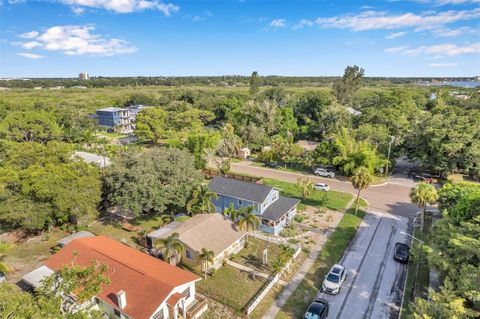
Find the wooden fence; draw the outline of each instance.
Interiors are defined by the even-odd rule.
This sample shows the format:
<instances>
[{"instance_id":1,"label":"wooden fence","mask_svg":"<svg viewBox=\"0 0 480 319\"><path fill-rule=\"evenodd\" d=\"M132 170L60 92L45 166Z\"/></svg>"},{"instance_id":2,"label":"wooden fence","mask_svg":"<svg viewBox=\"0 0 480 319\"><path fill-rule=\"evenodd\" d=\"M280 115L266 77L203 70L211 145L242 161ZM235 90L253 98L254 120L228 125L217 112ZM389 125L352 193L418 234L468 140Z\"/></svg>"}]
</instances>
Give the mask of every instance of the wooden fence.
<instances>
[{"instance_id":1,"label":"wooden fence","mask_svg":"<svg viewBox=\"0 0 480 319\"><path fill-rule=\"evenodd\" d=\"M263 184L263 179L260 177L246 175L235 173L226 173L225 177L243 181L246 181L256 183ZM203 173L204 177L210 179L216 176L221 176L220 172L214 169L207 168L202 170L202 175Z\"/></svg>"}]
</instances>

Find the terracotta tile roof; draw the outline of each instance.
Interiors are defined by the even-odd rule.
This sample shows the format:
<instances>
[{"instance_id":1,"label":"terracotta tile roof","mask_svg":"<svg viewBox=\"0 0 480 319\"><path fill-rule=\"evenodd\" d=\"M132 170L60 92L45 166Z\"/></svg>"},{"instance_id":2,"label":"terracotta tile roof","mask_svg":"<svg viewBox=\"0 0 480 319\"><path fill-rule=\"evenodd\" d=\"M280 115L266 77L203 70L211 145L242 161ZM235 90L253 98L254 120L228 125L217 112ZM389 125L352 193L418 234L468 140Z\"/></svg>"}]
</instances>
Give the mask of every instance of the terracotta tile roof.
<instances>
[{"instance_id":1,"label":"terracotta tile roof","mask_svg":"<svg viewBox=\"0 0 480 319\"><path fill-rule=\"evenodd\" d=\"M90 265L92 260L107 264L109 269L107 273L111 280L110 285L104 285L101 292L97 297L118 309L116 293L123 289L126 293L127 305L122 311L134 319L149 319L153 313L169 296L175 287L190 282L200 280L199 276L171 265L105 236L97 236L95 237L75 239L57 253L46 260L44 264L54 270L58 270L64 265L69 265L75 257L75 264L84 265Z\"/></svg>"},{"instance_id":2,"label":"terracotta tile roof","mask_svg":"<svg viewBox=\"0 0 480 319\"><path fill-rule=\"evenodd\" d=\"M167 300L167 304L173 307L174 306L178 303L178 301L185 297L179 293L175 293Z\"/></svg>"}]
</instances>

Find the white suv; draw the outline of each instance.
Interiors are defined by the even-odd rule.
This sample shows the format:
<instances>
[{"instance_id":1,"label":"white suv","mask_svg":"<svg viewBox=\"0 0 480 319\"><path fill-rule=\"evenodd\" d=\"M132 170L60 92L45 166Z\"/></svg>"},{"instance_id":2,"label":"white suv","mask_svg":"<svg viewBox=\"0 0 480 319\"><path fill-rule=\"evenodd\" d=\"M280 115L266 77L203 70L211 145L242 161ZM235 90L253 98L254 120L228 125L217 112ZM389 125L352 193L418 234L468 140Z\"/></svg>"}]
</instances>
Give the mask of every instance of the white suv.
<instances>
[{"instance_id":1,"label":"white suv","mask_svg":"<svg viewBox=\"0 0 480 319\"><path fill-rule=\"evenodd\" d=\"M327 170L323 168L317 168L314 170L314 174L318 176L328 177L333 178L335 175L335 173Z\"/></svg>"},{"instance_id":2,"label":"white suv","mask_svg":"<svg viewBox=\"0 0 480 319\"><path fill-rule=\"evenodd\" d=\"M346 278L346 271L345 269L342 265L338 264L334 264L328 273L325 277L325 279L322 285L322 291L329 294L338 294L340 291L341 287L344 282Z\"/></svg>"}]
</instances>

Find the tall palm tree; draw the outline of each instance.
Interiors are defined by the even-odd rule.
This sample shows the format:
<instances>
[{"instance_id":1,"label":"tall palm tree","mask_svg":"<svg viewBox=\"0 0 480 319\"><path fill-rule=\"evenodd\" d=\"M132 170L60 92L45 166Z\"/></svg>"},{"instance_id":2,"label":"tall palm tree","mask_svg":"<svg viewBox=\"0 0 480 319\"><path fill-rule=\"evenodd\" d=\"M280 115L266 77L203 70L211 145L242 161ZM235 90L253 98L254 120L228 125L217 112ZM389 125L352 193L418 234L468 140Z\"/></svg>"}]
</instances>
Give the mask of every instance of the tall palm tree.
<instances>
[{"instance_id":1,"label":"tall palm tree","mask_svg":"<svg viewBox=\"0 0 480 319\"><path fill-rule=\"evenodd\" d=\"M315 183L310 179L302 179L300 176L297 180L297 185L301 190L302 196L302 200L304 200L309 196L310 196L314 189L315 185Z\"/></svg>"},{"instance_id":2,"label":"tall palm tree","mask_svg":"<svg viewBox=\"0 0 480 319\"><path fill-rule=\"evenodd\" d=\"M174 264L177 264L178 260L178 256L184 251L184 247L182 243L179 238L179 233L174 233L168 237L164 239L158 239L155 243L155 248L163 251L163 257L164 261ZM173 257L173 263L172 262L172 255Z\"/></svg>"},{"instance_id":3,"label":"tall palm tree","mask_svg":"<svg viewBox=\"0 0 480 319\"><path fill-rule=\"evenodd\" d=\"M206 280L207 276L207 272L209 267L208 267L210 263L213 263L214 252L212 251L210 251L204 248L203 247L201 253L196 256L197 262L202 262L202 267L204 271L204 277Z\"/></svg>"},{"instance_id":4,"label":"tall palm tree","mask_svg":"<svg viewBox=\"0 0 480 319\"><path fill-rule=\"evenodd\" d=\"M428 204L432 205L437 201L439 197L438 193L436 189L432 184L421 182L412 189L410 193L410 198L412 202L422 209L422 230L423 228L423 224L425 216L426 209Z\"/></svg>"},{"instance_id":5,"label":"tall palm tree","mask_svg":"<svg viewBox=\"0 0 480 319\"><path fill-rule=\"evenodd\" d=\"M0 242L0 259L4 256L7 251L10 250L10 246L9 244L4 242ZM7 273L9 270L5 263L0 262L0 272Z\"/></svg>"},{"instance_id":6,"label":"tall palm tree","mask_svg":"<svg viewBox=\"0 0 480 319\"><path fill-rule=\"evenodd\" d=\"M372 181L372 177L367 168L363 167L361 167L356 171L355 175L352 176L351 181L351 182L353 186L357 191L357 195L355 209L355 215L357 215L358 207L359 206L360 192L364 189L368 188Z\"/></svg>"},{"instance_id":7,"label":"tall palm tree","mask_svg":"<svg viewBox=\"0 0 480 319\"><path fill-rule=\"evenodd\" d=\"M231 220L235 222L238 218L240 214L239 210L235 209L235 207L233 203L230 203L229 207L224 210L223 213L224 216L228 216Z\"/></svg>"},{"instance_id":8,"label":"tall palm tree","mask_svg":"<svg viewBox=\"0 0 480 319\"><path fill-rule=\"evenodd\" d=\"M207 185L200 184L193 191L191 200L187 204L187 211L192 215L198 213L215 213L215 207L211 199L217 199L218 195L210 190Z\"/></svg>"},{"instance_id":9,"label":"tall palm tree","mask_svg":"<svg viewBox=\"0 0 480 319\"><path fill-rule=\"evenodd\" d=\"M240 209L240 213L238 225L241 230L251 231L255 230L260 223L260 220L257 215L255 215L253 211L255 207L251 206L245 206Z\"/></svg>"}]
</instances>

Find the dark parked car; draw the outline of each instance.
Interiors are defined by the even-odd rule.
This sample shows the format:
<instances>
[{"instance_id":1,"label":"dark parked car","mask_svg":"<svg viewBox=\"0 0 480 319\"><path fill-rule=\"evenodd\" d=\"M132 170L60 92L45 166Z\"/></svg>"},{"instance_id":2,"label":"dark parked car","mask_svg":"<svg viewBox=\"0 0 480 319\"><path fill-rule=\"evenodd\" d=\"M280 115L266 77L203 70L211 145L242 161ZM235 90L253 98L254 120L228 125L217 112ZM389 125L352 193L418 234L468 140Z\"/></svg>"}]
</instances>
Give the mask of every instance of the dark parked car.
<instances>
[{"instance_id":1,"label":"dark parked car","mask_svg":"<svg viewBox=\"0 0 480 319\"><path fill-rule=\"evenodd\" d=\"M395 245L395 248L393 258L398 261L401 262L407 263L409 259L409 255L410 247L406 244L397 242Z\"/></svg>"},{"instance_id":2,"label":"dark parked car","mask_svg":"<svg viewBox=\"0 0 480 319\"><path fill-rule=\"evenodd\" d=\"M267 162L263 165L266 167L277 169L280 167L280 164L276 162Z\"/></svg>"},{"instance_id":3,"label":"dark parked car","mask_svg":"<svg viewBox=\"0 0 480 319\"><path fill-rule=\"evenodd\" d=\"M323 319L327 318L329 309L329 305L327 301L323 299L316 299L315 301L311 303L309 307L305 313L303 317L305 319Z\"/></svg>"},{"instance_id":4,"label":"dark parked car","mask_svg":"<svg viewBox=\"0 0 480 319\"><path fill-rule=\"evenodd\" d=\"M414 180L422 182L431 183L433 182L433 176L430 174L426 173L422 173L420 174L416 174L412 177L414 177Z\"/></svg>"}]
</instances>

